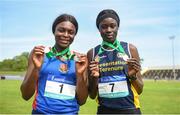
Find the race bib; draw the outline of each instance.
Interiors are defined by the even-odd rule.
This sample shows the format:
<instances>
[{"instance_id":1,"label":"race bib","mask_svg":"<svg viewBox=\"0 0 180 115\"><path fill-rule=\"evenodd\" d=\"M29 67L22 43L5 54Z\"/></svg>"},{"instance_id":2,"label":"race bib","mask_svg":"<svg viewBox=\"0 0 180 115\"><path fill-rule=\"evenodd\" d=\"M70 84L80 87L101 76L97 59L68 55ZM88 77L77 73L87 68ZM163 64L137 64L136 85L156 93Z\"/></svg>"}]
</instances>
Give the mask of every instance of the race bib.
<instances>
[{"instance_id":1,"label":"race bib","mask_svg":"<svg viewBox=\"0 0 180 115\"><path fill-rule=\"evenodd\" d=\"M45 88L45 91L44 96L56 99L60 99L65 100L74 99L75 97L75 92L76 86L65 83L58 82L54 81L51 81L47 80Z\"/></svg>"},{"instance_id":2,"label":"race bib","mask_svg":"<svg viewBox=\"0 0 180 115\"><path fill-rule=\"evenodd\" d=\"M129 95L129 93L127 85L127 81L125 80L123 81L112 82L104 83L99 83L98 87L99 91L99 96L101 97L108 98L112 98L125 97Z\"/></svg>"}]
</instances>

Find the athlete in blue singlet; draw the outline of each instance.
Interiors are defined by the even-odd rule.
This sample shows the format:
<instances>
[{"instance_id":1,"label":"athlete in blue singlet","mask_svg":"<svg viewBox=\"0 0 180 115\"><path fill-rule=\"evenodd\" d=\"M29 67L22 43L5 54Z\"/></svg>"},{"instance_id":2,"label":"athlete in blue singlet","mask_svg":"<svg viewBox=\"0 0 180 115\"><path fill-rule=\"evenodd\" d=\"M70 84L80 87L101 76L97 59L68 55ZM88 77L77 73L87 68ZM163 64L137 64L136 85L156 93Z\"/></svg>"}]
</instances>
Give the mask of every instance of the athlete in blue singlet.
<instances>
[{"instance_id":1,"label":"athlete in blue singlet","mask_svg":"<svg viewBox=\"0 0 180 115\"><path fill-rule=\"evenodd\" d=\"M76 34L78 30L78 24L75 18L68 14L63 14L56 18L53 24L52 29L53 33L55 37L55 45L51 48L43 46L35 46L31 53L29 57L28 68L23 82L21 86L21 90L22 96L25 100L29 100L35 93L35 97L33 103L33 107L32 114L78 114L79 106L85 103L88 96L87 79L86 73L87 71L87 65L88 65L86 56L75 52L70 51L69 47L73 41Z\"/></svg>"},{"instance_id":2,"label":"athlete in blue singlet","mask_svg":"<svg viewBox=\"0 0 180 115\"><path fill-rule=\"evenodd\" d=\"M141 114L139 100L139 94L141 94L143 89L143 83L140 72L141 67L139 62L140 60L138 52L135 46L126 42L121 42L117 40L117 35L120 21L119 17L115 11L110 9L108 9L100 12L97 17L96 24L99 31L103 40L101 44L89 50L87 54L89 63L89 96L93 99L97 97L98 103L99 104L97 114Z\"/></svg>"}]
</instances>

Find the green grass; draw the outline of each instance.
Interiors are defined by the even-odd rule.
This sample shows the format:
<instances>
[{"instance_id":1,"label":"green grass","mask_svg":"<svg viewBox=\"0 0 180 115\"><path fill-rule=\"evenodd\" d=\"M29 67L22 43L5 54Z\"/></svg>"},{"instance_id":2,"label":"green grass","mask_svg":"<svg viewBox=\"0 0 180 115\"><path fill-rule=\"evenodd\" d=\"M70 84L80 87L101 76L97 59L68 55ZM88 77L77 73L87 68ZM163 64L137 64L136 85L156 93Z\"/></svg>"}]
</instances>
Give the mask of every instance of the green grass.
<instances>
[{"instance_id":1,"label":"green grass","mask_svg":"<svg viewBox=\"0 0 180 115\"><path fill-rule=\"evenodd\" d=\"M141 96L140 95L141 108L144 114L145 113L152 113L171 114L180 113L180 82L178 81L156 81L158 82L150 81L145 81L144 91L143 92Z\"/></svg>"},{"instance_id":2,"label":"green grass","mask_svg":"<svg viewBox=\"0 0 180 115\"><path fill-rule=\"evenodd\" d=\"M142 113L147 114L172 114L179 113L180 115L180 105L179 107L180 101L180 82L176 81L156 81L158 82L150 81L145 81L144 91L140 97L140 100ZM27 101L26 101L21 98L20 89L20 85L22 81L10 80L0 80L0 113L3 114L8 114L8 113L12 114L16 113L20 114L25 113L31 113L32 104L33 98L31 100ZM85 105L81 106L80 111L79 113L82 114L86 113L87 114L95 114L97 109L97 104L94 100L88 99Z\"/></svg>"},{"instance_id":3,"label":"green grass","mask_svg":"<svg viewBox=\"0 0 180 115\"><path fill-rule=\"evenodd\" d=\"M15 80L0 80L0 113L3 114L11 113L12 114L17 113L21 114L19 113L29 113L31 112L31 108L32 98L29 102L25 101L21 98L20 87L21 81Z\"/></svg>"}]
</instances>

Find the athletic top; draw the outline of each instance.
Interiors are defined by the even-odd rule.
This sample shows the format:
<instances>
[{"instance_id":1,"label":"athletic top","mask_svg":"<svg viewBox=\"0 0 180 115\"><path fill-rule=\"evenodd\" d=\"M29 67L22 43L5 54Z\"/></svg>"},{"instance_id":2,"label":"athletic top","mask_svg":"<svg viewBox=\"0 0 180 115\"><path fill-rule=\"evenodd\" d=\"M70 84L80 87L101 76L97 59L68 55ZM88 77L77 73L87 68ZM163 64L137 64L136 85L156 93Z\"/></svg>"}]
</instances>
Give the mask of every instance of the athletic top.
<instances>
[{"instance_id":1,"label":"athletic top","mask_svg":"<svg viewBox=\"0 0 180 115\"><path fill-rule=\"evenodd\" d=\"M57 57L48 58L45 56L43 64L39 73L39 76L36 87L35 98L33 104L33 110L34 110L41 113L47 113L66 114L77 114L79 110L79 105L76 99L76 80L75 65L75 61L73 60L62 61L56 58Z\"/></svg>"},{"instance_id":2,"label":"athletic top","mask_svg":"<svg viewBox=\"0 0 180 115\"><path fill-rule=\"evenodd\" d=\"M131 54L129 50L129 44L125 42L120 42L120 43L123 48L125 52L125 53L120 52L114 49L109 50L105 49L102 46L103 52L99 54L98 55L99 47L100 49L101 45L96 46L93 50L93 56L94 60L98 60L99 64L100 71L100 75L98 87L98 102L100 106L103 106L111 108L124 109L129 109L140 108L139 104L139 100L138 98L139 96L135 89L127 77L127 65L125 61L127 58L131 58Z\"/></svg>"}]
</instances>

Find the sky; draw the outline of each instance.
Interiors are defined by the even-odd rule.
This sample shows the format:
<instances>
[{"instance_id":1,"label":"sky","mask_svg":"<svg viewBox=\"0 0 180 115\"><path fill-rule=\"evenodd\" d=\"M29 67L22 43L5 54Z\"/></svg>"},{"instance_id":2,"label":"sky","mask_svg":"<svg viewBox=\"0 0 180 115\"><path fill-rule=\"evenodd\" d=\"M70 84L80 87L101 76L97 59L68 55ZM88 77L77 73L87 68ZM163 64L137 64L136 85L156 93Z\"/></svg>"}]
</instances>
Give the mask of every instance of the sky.
<instances>
[{"instance_id":1,"label":"sky","mask_svg":"<svg viewBox=\"0 0 180 115\"><path fill-rule=\"evenodd\" d=\"M30 52L35 45L53 46L55 42L54 37L52 33L52 23L56 17L63 13L67 13L75 16L77 20L79 25L79 29L74 41L70 48L71 49L83 53L87 53L88 50L97 45L102 43L102 39L96 27L96 18L99 12L104 9L114 9L118 14L120 18L120 26L118 34L117 39L121 41L125 41L134 45L137 47L140 57L145 61L141 62L143 67L163 66L172 66L173 62L173 47L174 49L174 59L175 65L180 65L180 0L0 0L0 61L3 61L5 59L11 59L15 56L19 55L23 52ZM174 40L168 39L174 35Z\"/></svg>"}]
</instances>

